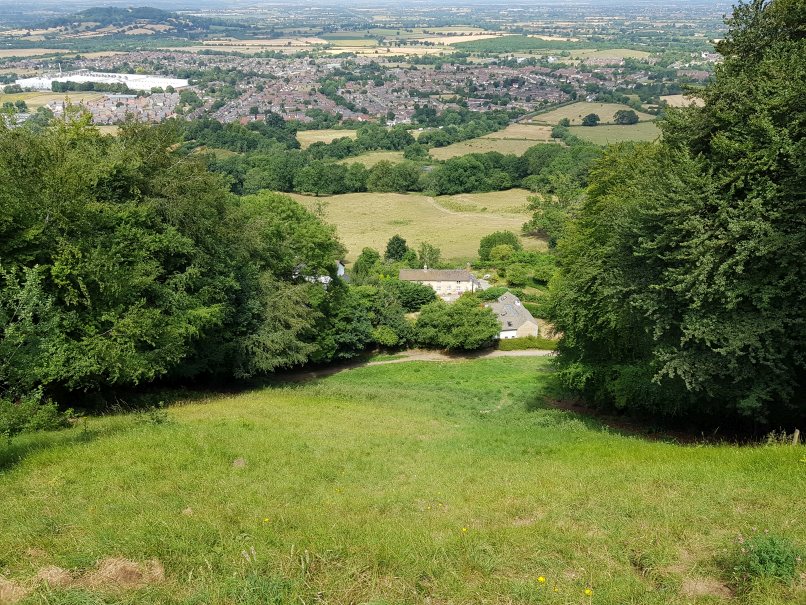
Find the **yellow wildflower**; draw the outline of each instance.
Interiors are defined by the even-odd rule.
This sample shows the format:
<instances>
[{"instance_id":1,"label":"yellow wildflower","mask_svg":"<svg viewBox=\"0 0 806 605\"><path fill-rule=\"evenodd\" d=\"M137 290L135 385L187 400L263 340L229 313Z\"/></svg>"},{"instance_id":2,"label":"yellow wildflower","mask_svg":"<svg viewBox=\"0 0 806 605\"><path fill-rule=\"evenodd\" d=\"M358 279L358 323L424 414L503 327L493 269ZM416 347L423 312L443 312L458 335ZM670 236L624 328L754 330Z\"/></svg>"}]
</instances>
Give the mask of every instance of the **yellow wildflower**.
<instances>
[{"instance_id":1,"label":"yellow wildflower","mask_svg":"<svg viewBox=\"0 0 806 605\"><path fill-rule=\"evenodd\" d=\"M462 532L466 532L468 531L466 527L463 527L462 530Z\"/></svg>"},{"instance_id":2,"label":"yellow wildflower","mask_svg":"<svg viewBox=\"0 0 806 605\"><path fill-rule=\"evenodd\" d=\"M541 576L536 580L540 583L545 583L546 581L545 577Z\"/></svg>"},{"instance_id":3,"label":"yellow wildflower","mask_svg":"<svg viewBox=\"0 0 806 605\"><path fill-rule=\"evenodd\" d=\"M587 588L583 591L586 596L590 596L594 593L593 592L591 588Z\"/></svg>"}]
</instances>

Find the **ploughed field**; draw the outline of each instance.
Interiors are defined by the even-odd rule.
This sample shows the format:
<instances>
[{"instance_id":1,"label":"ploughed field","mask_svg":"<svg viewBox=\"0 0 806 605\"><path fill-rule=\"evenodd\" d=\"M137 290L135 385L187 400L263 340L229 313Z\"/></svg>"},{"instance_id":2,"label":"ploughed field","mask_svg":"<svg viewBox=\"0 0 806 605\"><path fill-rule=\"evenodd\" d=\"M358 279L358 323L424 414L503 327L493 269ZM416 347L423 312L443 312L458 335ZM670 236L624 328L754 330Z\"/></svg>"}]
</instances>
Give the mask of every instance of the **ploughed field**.
<instances>
[{"instance_id":1,"label":"ploughed field","mask_svg":"<svg viewBox=\"0 0 806 605\"><path fill-rule=\"evenodd\" d=\"M177 604L356 603L679 604L752 603L804 603L804 579L789 587L772 583L755 584L748 592L734 592L725 558L737 548L736 537L768 530L802 545L806 534L805 476L802 450L786 446L681 445L622 434L593 420L546 405L552 394L550 360L530 356L467 361L402 363L362 367L324 377L298 375L291 381L236 394L189 394L164 411L92 418L66 431L22 436L0 450L0 600L61 605L98 603Z\"/></svg>"}]
</instances>

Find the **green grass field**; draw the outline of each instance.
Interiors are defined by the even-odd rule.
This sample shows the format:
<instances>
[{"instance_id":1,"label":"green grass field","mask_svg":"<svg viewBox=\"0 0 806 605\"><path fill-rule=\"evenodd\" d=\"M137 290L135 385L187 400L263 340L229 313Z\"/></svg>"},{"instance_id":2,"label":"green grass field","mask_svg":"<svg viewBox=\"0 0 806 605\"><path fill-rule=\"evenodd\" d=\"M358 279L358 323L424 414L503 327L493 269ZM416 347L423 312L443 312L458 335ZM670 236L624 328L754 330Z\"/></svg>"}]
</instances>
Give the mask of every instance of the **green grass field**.
<instances>
[{"instance_id":1,"label":"green grass field","mask_svg":"<svg viewBox=\"0 0 806 605\"><path fill-rule=\"evenodd\" d=\"M570 130L577 137L602 145L617 143L623 141L652 141L658 138L661 134L660 129L652 122L639 122L638 124L632 125L599 125L594 127L572 126Z\"/></svg>"},{"instance_id":2,"label":"green grass field","mask_svg":"<svg viewBox=\"0 0 806 605\"><path fill-rule=\"evenodd\" d=\"M0 599L52 605L126 604L412 604L700 605L730 603L776 605L804 603L804 580L791 587L763 583L748 593L733 593L722 559L741 533L769 530L803 545L806 537L806 473L802 451L788 446L677 445L618 433L593 420L546 406L552 391L549 360L521 357L470 361L401 363L361 368L306 382L280 384L238 394L188 396L162 414L99 417L66 431L20 437L0 452Z\"/></svg>"},{"instance_id":3,"label":"green grass field","mask_svg":"<svg viewBox=\"0 0 806 605\"><path fill-rule=\"evenodd\" d=\"M529 217L528 212L512 213L513 209L524 206L526 194L522 189L509 191L453 196L460 201L455 205L418 194L376 193L356 193L317 198L295 194L290 195L311 210L321 210L326 221L336 226L338 237L348 249L347 259L351 261L367 246L383 251L389 238L398 233L405 238L410 246L416 249L420 242L426 241L440 247L444 260L461 264L476 257L480 239L493 231L508 230L518 233ZM524 246L528 249L545 248L545 242L529 238L522 238ZM490 210L479 214L483 206Z\"/></svg>"}]
</instances>

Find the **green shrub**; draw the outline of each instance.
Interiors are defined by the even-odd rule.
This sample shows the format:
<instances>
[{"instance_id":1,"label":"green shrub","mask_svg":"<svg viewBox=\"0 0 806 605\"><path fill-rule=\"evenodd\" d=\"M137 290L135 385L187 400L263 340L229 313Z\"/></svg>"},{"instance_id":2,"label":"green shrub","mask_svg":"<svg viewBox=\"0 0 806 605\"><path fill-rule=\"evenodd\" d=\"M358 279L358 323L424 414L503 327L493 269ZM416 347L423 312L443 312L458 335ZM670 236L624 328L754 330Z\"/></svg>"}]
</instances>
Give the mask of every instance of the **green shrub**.
<instances>
[{"instance_id":1,"label":"green shrub","mask_svg":"<svg viewBox=\"0 0 806 605\"><path fill-rule=\"evenodd\" d=\"M764 532L747 538L740 535L731 561L732 573L736 585L740 588L746 588L756 580L775 580L790 584L795 579L798 567L801 562L801 552L789 539Z\"/></svg>"},{"instance_id":2,"label":"green shrub","mask_svg":"<svg viewBox=\"0 0 806 605\"><path fill-rule=\"evenodd\" d=\"M509 291L508 287L502 286L496 286L477 292L478 297L480 300L487 301L497 300L501 296Z\"/></svg>"},{"instance_id":3,"label":"green shrub","mask_svg":"<svg viewBox=\"0 0 806 605\"><path fill-rule=\"evenodd\" d=\"M68 422L69 412L60 412L55 403L44 399L41 391L37 390L19 399L0 398L0 436L9 439L20 433L25 432L52 430L65 427Z\"/></svg>"},{"instance_id":4,"label":"green shrub","mask_svg":"<svg viewBox=\"0 0 806 605\"><path fill-rule=\"evenodd\" d=\"M520 338L506 339L499 341L499 350L506 351L534 349L553 350L557 349L557 341L545 338L529 336Z\"/></svg>"},{"instance_id":5,"label":"green shrub","mask_svg":"<svg viewBox=\"0 0 806 605\"><path fill-rule=\"evenodd\" d=\"M474 297L463 297L451 304L439 300L428 304L423 307L415 325L415 337L418 344L426 348L443 348L453 350L474 350L492 345L500 329L498 321L490 309L480 305Z\"/></svg>"}]
</instances>

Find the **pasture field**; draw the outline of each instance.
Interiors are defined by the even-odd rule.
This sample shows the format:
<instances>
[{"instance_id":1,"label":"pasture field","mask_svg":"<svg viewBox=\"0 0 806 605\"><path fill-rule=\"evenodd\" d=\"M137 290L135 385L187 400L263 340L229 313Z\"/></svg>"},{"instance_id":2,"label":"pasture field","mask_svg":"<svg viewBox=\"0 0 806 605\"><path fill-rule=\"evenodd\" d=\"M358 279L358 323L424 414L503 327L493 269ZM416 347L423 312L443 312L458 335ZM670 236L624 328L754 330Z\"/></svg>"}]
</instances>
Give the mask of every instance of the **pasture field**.
<instances>
[{"instance_id":1,"label":"pasture field","mask_svg":"<svg viewBox=\"0 0 806 605\"><path fill-rule=\"evenodd\" d=\"M469 193L446 196L438 196L433 199L440 205L449 210L471 213L473 212L480 213L510 214L521 215L524 222L530 218L531 213L528 209L528 197L536 195L528 190L516 188L511 190L480 193Z\"/></svg>"},{"instance_id":2,"label":"pasture field","mask_svg":"<svg viewBox=\"0 0 806 605\"><path fill-rule=\"evenodd\" d=\"M312 144L318 142L329 143L336 139L346 137L356 139L356 131L352 130L338 129L321 129L319 130L304 130L298 131L296 137L303 149L307 149Z\"/></svg>"},{"instance_id":3,"label":"pasture field","mask_svg":"<svg viewBox=\"0 0 806 605\"><path fill-rule=\"evenodd\" d=\"M632 109L625 105L612 103L582 102L577 102L543 113L536 115L532 120L533 123L555 125L563 118L568 118L572 125L580 125L584 116L593 113L597 114L600 118L602 122L609 122L613 121L615 113L620 110L627 110ZM651 121L656 119L656 116L642 112L635 111L641 121Z\"/></svg>"},{"instance_id":4,"label":"pasture field","mask_svg":"<svg viewBox=\"0 0 806 605\"><path fill-rule=\"evenodd\" d=\"M357 47L378 47L378 41L374 39L356 38L346 39L336 38L334 39L326 39L328 44L337 47L348 47L352 48Z\"/></svg>"},{"instance_id":5,"label":"pasture field","mask_svg":"<svg viewBox=\"0 0 806 605\"><path fill-rule=\"evenodd\" d=\"M337 195L325 197L313 197L294 194L288 194L311 210L322 211L325 221L336 226L338 237L348 250L347 261L354 261L363 248L369 246L383 251L390 237L398 233L415 249L423 240L440 247L444 260L460 263L473 259L477 254L479 239L495 231L508 230L518 233L529 214L485 212L482 216L478 210L464 211L449 208L430 197L419 194L373 193L368 192ZM490 207L519 206L523 197L520 190L515 190L508 202L502 202L502 191L491 194L473 194L474 204L479 208L488 206L484 196L491 196ZM524 247L532 249L545 248L544 242L530 238L522 238Z\"/></svg>"},{"instance_id":6,"label":"pasture field","mask_svg":"<svg viewBox=\"0 0 806 605\"><path fill-rule=\"evenodd\" d=\"M702 106L704 103L703 99L690 97L682 94L676 95L665 95L660 97L660 99L666 101L669 106L674 107L683 107L692 105Z\"/></svg>"},{"instance_id":7,"label":"pasture field","mask_svg":"<svg viewBox=\"0 0 806 605\"><path fill-rule=\"evenodd\" d=\"M578 137L600 145L604 145L626 141L652 141L658 138L661 134L660 129L652 122L639 122L638 124L632 125L601 125L593 127L576 126L572 126L570 130L574 135Z\"/></svg>"},{"instance_id":8,"label":"pasture field","mask_svg":"<svg viewBox=\"0 0 806 605\"><path fill-rule=\"evenodd\" d=\"M504 154L522 155L531 147L539 143L549 143L553 141L549 137L543 138L523 138L497 137L502 131L456 143L444 147L429 149L429 155L438 160L444 160L472 153L498 152ZM540 136L542 132L535 132L533 136Z\"/></svg>"},{"instance_id":9,"label":"pasture field","mask_svg":"<svg viewBox=\"0 0 806 605\"><path fill-rule=\"evenodd\" d=\"M531 140L537 142L548 142L552 141L551 134L552 127L519 122L509 125L501 130L484 135L479 138L496 139Z\"/></svg>"},{"instance_id":10,"label":"pasture field","mask_svg":"<svg viewBox=\"0 0 806 605\"><path fill-rule=\"evenodd\" d=\"M394 163L403 162L403 151L371 151L363 154L342 159L337 162L343 164L360 163L364 164L367 168L371 168L380 161L388 161Z\"/></svg>"},{"instance_id":11,"label":"pasture field","mask_svg":"<svg viewBox=\"0 0 806 605\"><path fill-rule=\"evenodd\" d=\"M22 93L14 93L10 94L0 93L0 105L6 101L14 102L18 100L24 100L29 109L33 110L46 105L52 101L67 101L73 104L77 104L84 101L96 100L102 98L105 94L94 92L66 92L62 93L44 92L26 92Z\"/></svg>"},{"instance_id":12,"label":"pasture field","mask_svg":"<svg viewBox=\"0 0 806 605\"><path fill-rule=\"evenodd\" d=\"M153 605L380 604L644 605L793 605L804 602L806 579L790 587L769 583L756 585L747 593L734 593L723 558L738 547L737 536L768 530L803 545L806 529L805 479L802 448L784 446L682 445L625 433L583 416L550 407L553 392L550 360L530 356L467 361L390 363L359 368L316 379L280 382L237 394L185 394L163 414L122 414L96 418L67 431L23 436L0 448L0 547L3 597L53 605L106 604Z\"/></svg>"}]
</instances>

